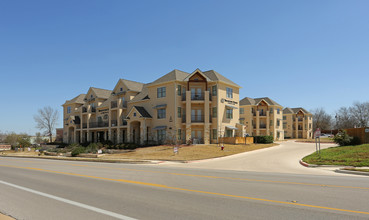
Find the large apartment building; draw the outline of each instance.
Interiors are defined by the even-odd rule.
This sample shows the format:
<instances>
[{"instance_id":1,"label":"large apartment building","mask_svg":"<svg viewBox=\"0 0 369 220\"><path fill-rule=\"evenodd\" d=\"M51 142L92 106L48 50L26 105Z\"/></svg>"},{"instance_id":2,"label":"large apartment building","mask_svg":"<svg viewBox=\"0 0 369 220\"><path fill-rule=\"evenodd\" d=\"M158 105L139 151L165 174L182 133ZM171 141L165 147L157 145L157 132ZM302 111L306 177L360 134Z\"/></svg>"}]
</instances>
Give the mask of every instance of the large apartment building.
<instances>
[{"instance_id":1,"label":"large apartment building","mask_svg":"<svg viewBox=\"0 0 369 220\"><path fill-rule=\"evenodd\" d=\"M246 97L240 101L240 123L246 126L246 131L250 136L254 136L267 135L273 136L274 140L284 140L284 133L282 125L283 111L282 112L283 107L279 104L273 100L267 97L259 98L252 98Z\"/></svg>"},{"instance_id":2,"label":"large apartment building","mask_svg":"<svg viewBox=\"0 0 369 220\"><path fill-rule=\"evenodd\" d=\"M288 107L283 110L283 126L285 133L285 137L288 138L298 138L309 139L313 138L312 114L303 108L299 107L300 108L288 108Z\"/></svg>"},{"instance_id":3,"label":"large apartment building","mask_svg":"<svg viewBox=\"0 0 369 220\"><path fill-rule=\"evenodd\" d=\"M177 140L181 143L185 143L190 140L196 143L216 143L219 137L224 136L230 137L237 136L244 136L244 126L239 123L239 92L240 86L213 70L203 72L198 69L191 73L175 70L148 84L120 79L113 90L100 89L91 87L86 94L81 94L63 104L64 112L64 127L63 140L67 143L95 142L109 140L115 143L121 143L132 142L140 144L153 143L162 143L167 140Z\"/></svg>"}]
</instances>

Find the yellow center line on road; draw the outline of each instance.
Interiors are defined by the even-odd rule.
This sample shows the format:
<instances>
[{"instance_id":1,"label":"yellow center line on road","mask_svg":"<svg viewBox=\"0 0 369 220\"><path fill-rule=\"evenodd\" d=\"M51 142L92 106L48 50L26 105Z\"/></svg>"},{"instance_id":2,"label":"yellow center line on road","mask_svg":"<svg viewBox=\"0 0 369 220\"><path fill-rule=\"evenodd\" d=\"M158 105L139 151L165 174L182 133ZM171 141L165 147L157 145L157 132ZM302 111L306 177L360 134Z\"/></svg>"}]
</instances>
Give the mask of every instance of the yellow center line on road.
<instances>
[{"instance_id":1,"label":"yellow center line on road","mask_svg":"<svg viewBox=\"0 0 369 220\"><path fill-rule=\"evenodd\" d=\"M122 168L107 167L101 166L95 166L78 164L64 163L60 163L64 165L83 167L98 168L115 170L119 170L134 171L139 172L156 173L173 175L184 176L198 177L202 178L221 179L236 180L254 182L275 183L283 184L300 185L313 186L326 187L337 188L358 189L369 190L369 187L344 186L340 185L319 184L313 183L290 182L286 181L263 180L255 179L241 178L229 177L215 176L199 175L193 174L179 173L160 171L142 170L138 169ZM54 165L55 163L42 162L28 161L24 161L22 162L35 163L48 164L52 164ZM58 165L60 164L55 164Z\"/></svg>"},{"instance_id":2,"label":"yellow center line on road","mask_svg":"<svg viewBox=\"0 0 369 220\"><path fill-rule=\"evenodd\" d=\"M242 196L227 194L213 192L198 190L174 187L159 184L136 181L121 179L117 179L101 177L74 173L65 172L49 170L39 168L29 167L25 167L6 165L0 165L0 166L5 167L32 170L44 172L61 174L73 176L83 177L96 179L107 180L111 181L128 183L133 184L150 186L155 187L168 189L175 190L191 192L227 197L239 198L251 200L267 202L273 203L284 204L295 206L307 207L327 210L331 210L345 212L362 214L369 215L369 212L353 210L335 208L329 207L304 204L274 200Z\"/></svg>"}]
</instances>

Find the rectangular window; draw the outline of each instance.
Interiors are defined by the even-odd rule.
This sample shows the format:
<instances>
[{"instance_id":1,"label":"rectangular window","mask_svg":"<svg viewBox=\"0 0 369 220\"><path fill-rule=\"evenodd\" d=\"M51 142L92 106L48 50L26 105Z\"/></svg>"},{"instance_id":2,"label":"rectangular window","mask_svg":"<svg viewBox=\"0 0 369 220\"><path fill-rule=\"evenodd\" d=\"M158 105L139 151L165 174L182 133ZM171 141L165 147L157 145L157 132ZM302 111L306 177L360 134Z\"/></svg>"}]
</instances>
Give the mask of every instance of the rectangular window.
<instances>
[{"instance_id":1,"label":"rectangular window","mask_svg":"<svg viewBox=\"0 0 369 220\"><path fill-rule=\"evenodd\" d=\"M226 91L226 97L229 98L233 98L233 89L232 88L228 88L227 86Z\"/></svg>"},{"instance_id":2,"label":"rectangular window","mask_svg":"<svg viewBox=\"0 0 369 220\"><path fill-rule=\"evenodd\" d=\"M217 117L217 107L213 107L212 110L212 117L215 118Z\"/></svg>"},{"instance_id":3,"label":"rectangular window","mask_svg":"<svg viewBox=\"0 0 369 220\"><path fill-rule=\"evenodd\" d=\"M283 116L283 120L286 120L286 116Z\"/></svg>"},{"instance_id":4,"label":"rectangular window","mask_svg":"<svg viewBox=\"0 0 369 220\"><path fill-rule=\"evenodd\" d=\"M273 114L273 108L270 108L270 114Z\"/></svg>"},{"instance_id":5,"label":"rectangular window","mask_svg":"<svg viewBox=\"0 0 369 220\"><path fill-rule=\"evenodd\" d=\"M274 125L273 124L273 120L270 120L270 126Z\"/></svg>"},{"instance_id":6,"label":"rectangular window","mask_svg":"<svg viewBox=\"0 0 369 220\"><path fill-rule=\"evenodd\" d=\"M157 88L157 98L167 97L166 96L166 87L159 87L161 88Z\"/></svg>"},{"instance_id":7,"label":"rectangular window","mask_svg":"<svg viewBox=\"0 0 369 220\"><path fill-rule=\"evenodd\" d=\"M218 137L217 133L217 129L212 129L212 139L217 139L217 135Z\"/></svg>"},{"instance_id":8,"label":"rectangular window","mask_svg":"<svg viewBox=\"0 0 369 220\"><path fill-rule=\"evenodd\" d=\"M182 111L182 109L183 108L179 107L177 109L178 118L181 118L182 113L181 115Z\"/></svg>"},{"instance_id":9,"label":"rectangular window","mask_svg":"<svg viewBox=\"0 0 369 220\"><path fill-rule=\"evenodd\" d=\"M180 140L181 140L182 133L180 128L179 130L178 128L178 135L177 139Z\"/></svg>"},{"instance_id":10,"label":"rectangular window","mask_svg":"<svg viewBox=\"0 0 369 220\"><path fill-rule=\"evenodd\" d=\"M166 130L162 129L161 130L157 130L157 137L158 141L164 141L166 137Z\"/></svg>"},{"instance_id":11,"label":"rectangular window","mask_svg":"<svg viewBox=\"0 0 369 220\"><path fill-rule=\"evenodd\" d=\"M67 113L70 114L71 112L71 107L67 107Z\"/></svg>"},{"instance_id":12,"label":"rectangular window","mask_svg":"<svg viewBox=\"0 0 369 220\"><path fill-rule=\"evenodd\" d=\"M227 109L226 112L226 118L229 119L233 119L233 109Z\"/></svg>"},{"instance_id":13,"label":"rectangular window","mask_svg":"<svg viewBox=\"0 0 369 220\"><path fill-rule=\"evenodd\" d=\"M313 124L309 123L309 129L311 129L311 125Z\"/></svg>"},{"instance_id":14,"label":"rectangular window","mask_svg":"<svg viewBox=\"0 0 369 220\"><path fill-rule=\"evenodd\" d=\"M212 96L217 96L217 86L212 86Z\"/></svg>"},{"instance_id":15,"label":"rectangular window","mask_svg":"<svg viewBox=\"0 0 369 220\"><path fill-rule=\"evenodd\" d=\"M281 109L277 108L277 114L280 114L280 110Z\"/></svg>"},{"instance_id":16,"label":"rectangular window","mask_svg":"<svg viewBox=\"0 0 369 220\"><path fill-rule=\"evenodd\" d=\"M166 118L166 109L157 109L157 118L160 119Z\"/></svg>"},{"instance_id":17,"label":"rectangular window","mask_svg":"<svg viewBox=\"0 0 369 220\"><path fill-rule=\"evenodd\" d=\"M279 128L280 124L280 120L277 120L277 125Z\"/></svg>"},{"instance_id":18,"label":"rectangular window","mask_svg":"<svg viewBox=\"0 0 369 220\"><path fill-rule=\"evenodd\" d=\"M181 87L182 89L181 85L177 85L177 92L178 96L181 96L181 89L182 91Z\"/></svg>"},{"instance_id":19,"label":"rectangular window","mask_svg":"<svg viewBox=\"0 0 369 220\"><path fill-rule=\"evenodd\" d=\"M233 137L233 130L226 130L226 137Z\"/></svg>"},{"instance_id":20,"label":"rectangular window","mask_svg":"<svg viewBox=\"0 0 369 220\"><path fill-rule=\"evenodd\" d=\"M240 108L240 114L244 114L244 108Z\"/></svg>"},{"instance_id":21,"label":"rectangular window","mask_svg":"<svg viewBox=\"0 0 369 220\"><path fill-rule=\"evenodd\" d=\"M284 122L283 124L283 128L286 129L287 127L287 122Z\"/></svg>"}]
</instances>

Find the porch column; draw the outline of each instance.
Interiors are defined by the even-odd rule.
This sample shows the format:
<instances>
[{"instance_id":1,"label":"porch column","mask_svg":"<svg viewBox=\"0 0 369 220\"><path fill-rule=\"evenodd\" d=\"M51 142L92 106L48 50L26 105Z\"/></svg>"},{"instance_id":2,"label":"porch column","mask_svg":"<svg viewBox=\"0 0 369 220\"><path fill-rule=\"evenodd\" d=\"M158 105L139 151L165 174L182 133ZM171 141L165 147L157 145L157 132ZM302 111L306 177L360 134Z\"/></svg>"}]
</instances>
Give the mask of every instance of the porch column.
<instances>
[{"instance_id":1,"label":"porch column","mask_svg":"<svg viewBox=\"0 0 369 220\"><path fill-rule=\"evenodd\" d=\"M127 133L126 131L127 135L127 142L130 143L131 141L131 129L130 122L128 122L127 125Z\"/></svg>"},{"instance_id":2,"label":"porch column","mask_svg":"<svg viewBox=\"0 0 369 220\"><path fill-rule=\"evenodd\" d=\"M73 140L74 138L73 143L77 143L77 132L75 127L74 131L74 135Z\"/></svg>"},{"instance_id":3,"label":"porch column","mask_svg":"<svg viewBox=\"0 0 369 220\"><path fill-rule=\"evenodd\" d=\"M141 122L140 131L141 129L140 134L140 141L141 145L144 145L145 144L146 134L146 120L144 120Z\"/></svg>"},{"instance_id":4,"label":"porch column","mask_svg":"<svg viewBox=\"0 0 369 220\"><path fill-rule=\"evenodd\" d=\"M120 129L118 125L117 130L116 136L117 134L116 138L116 142L117 144L121 143L120 138L121 129Z\"/></svg>"},{"instance_id":5,"label":"porch column","mask_svg":"<svg viewBox=\"0 0 369 220\"><path fill-rule=\"evenodd\" d=\"M256 112L256 135L259 136L260 134L260 113L258 109Z\"/></svg>"},{"instance_id":6,"label":"porch column","mask_svg":"<svg viewBox=\"0 0 369 220\"><path fill-rule=\"evenodd\" d=\"M270 135L270 114L269 110L267 110L266 115L266 135ZM274 134L273 135L274 137Z\"/></svg>"},{"instance_id":7,"label":"porch column","mask_svg":"<svg viewBox=\"0 0 369 220\"><path fill-rule=\"evenodd\" d=\"M295 124L295 138L299 138L298 135L298 117L296 117Z\"/></svg>"},{"instance_id":8,"label":"porch column","mask_svg":"<svg viewBox=\"0 0 369 220\"><path fill-rule=\"evenodd\" d=\"M204 94L205 95L204 98L205 99L204 102L205 103L204 108L204 122L205 120L204 129L204 144L210 144L210 123L209 100L209 91L205 91Z\"/></svg>"}]
</instances>

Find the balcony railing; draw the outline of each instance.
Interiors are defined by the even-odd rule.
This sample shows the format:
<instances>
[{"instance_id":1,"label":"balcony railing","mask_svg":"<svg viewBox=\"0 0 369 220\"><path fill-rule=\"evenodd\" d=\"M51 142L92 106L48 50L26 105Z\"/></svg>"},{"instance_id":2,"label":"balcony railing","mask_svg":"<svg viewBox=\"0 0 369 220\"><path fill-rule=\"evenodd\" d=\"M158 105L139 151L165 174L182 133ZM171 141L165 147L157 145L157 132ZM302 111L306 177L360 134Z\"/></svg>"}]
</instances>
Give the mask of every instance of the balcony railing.
<instances>
[{"instance_id":1,"label":"balcony railing","mask_svg":"<svg viewBox=\"0 0 369 220\"><path fill-rule=\"evenodd\" d=\"M303 118L298 118L298 121L303 121Z\"/></svg>"},{"instance_id":2,"label":"balcony railing","mask_svg":"<svg viewBox=\"0 0 369 220\"><path fill-rule=\"evenodd\" d=\"M87 128L87 123L83 123L82 126L82 128Z\"/></svg>"},{"instance_id":3,"label":"balcony railing","mask_svg":"<svg viewBox=\"0 0 369 220\"><path fill-rule=\"evenodd\" d=\"M111 127L116 127L117 125L117 120L111 120Z\"/></svg>"},{"instance_id":4,"label":"balcony railing","mask_svg":"<svg viewBox=\"0 0 369 220\"><path fill-rule=\"evenodd\" d=\"M191 115L191 122L196 122L194 123L199 122L204 122L204 115Z\"/></svg>"},{"instance_id":5,"label":"balcony railing","mask_svg":"<svg viewBox=\"0 0 369 220\"><path fill-rule=\"evenodd\" d=\"M89 127L92 128L104 127L108 127L110 125L108 124L110 123L106 122L102 121L104 122L90 122Z\"/></svg>"},{"instance_id":6,"label":"balcony railing","mask_svg":"<svg viewBox=\"0 0 369 220\"><path fill-rule=\"evenodd\" d=\"M91 112L96 112L96 107L91 107Z\"/></svg>"},{"instance_id":7,"label":"balcony railing","mask_svg":"<svg viewBox=\"0 0 369 220\"><path fill-rule=\"evenodd\" d=\"M265 129L266 127L266 125L264 124L260 124L259 128L261 129Z\"/></svg>"},{"instance_id":8,"label":"balcony railing","mask_svg":"<svg viewBox=\"0 0 369 220\"><path fill-rule=\"evenodd\" d=\"M259 116L266 116L266 113L264 112L259 112Z\"/></svg>"},{"instance_id":9,"label":"balcony railing","mask_svg":"<svg viewBox=\"0 0 369 220\"><path fill-rule=\"evenodd\" d=\"M127 101L123 101L121 104L122 109L123 108L127 108Z\"/></svg>"},{"instance_id":10,"label":"balcony railing","mask_svg":"<svg viewBox=\"0 0 369 220\"><path fill-rule=\"evenodd\" d=\"M203 92L199 93L191 93L191 100L205 100L205 93ZM186 101L186 93L182 93L182 101ZM212 101L212 97L209 93L209 101Z\"/></svg>"},{"instance_id":11,"label":"balcony railing","mask_svg":"<svg viewBox=\"0 0 369 220\"><path fill-rule=\"evenodd\" d=\"M122 124L120 125L126 126L127 125L127 121L123 119L122 120Z\"/></svg>"},{"instance_id":12,"label":"balcony railing","mask_svg":"<svg viewBox=\"0 0 369 220\"><path fill-rule=\"evenodd\" d=\"M117 101L111 101L111 108L117 108Z\"/></svg>"}]
</instances>

